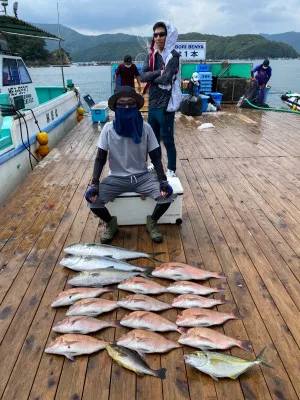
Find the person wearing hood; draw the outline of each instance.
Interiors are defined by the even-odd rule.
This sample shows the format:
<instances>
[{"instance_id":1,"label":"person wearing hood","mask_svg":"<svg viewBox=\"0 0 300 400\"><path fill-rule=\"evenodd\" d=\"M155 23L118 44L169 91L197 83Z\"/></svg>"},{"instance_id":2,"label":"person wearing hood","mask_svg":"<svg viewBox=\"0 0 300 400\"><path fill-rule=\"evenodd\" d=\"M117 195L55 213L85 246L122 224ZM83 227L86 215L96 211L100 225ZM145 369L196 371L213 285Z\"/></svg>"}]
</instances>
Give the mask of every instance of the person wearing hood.
<instances>
[{"instance_id":1,"label":"person wearing hood","mask_svg":"<svg viewBox=\"0 0 300 400\"><path fill-rule=\"evenodd\" d=\"M167 167L168 169L166 174L168 178L176 175L176 149L174 139L174 125L175 113L179 108L181 100L181 93L179 81L177 77L179 70L179 53L175 50L175 46L178 36L177 30L170 22L164 21L159 21L153 27L153 38L151 46L151 52L146 59L141 74L141 82L147 82L145 89L149 89L149 104L148 121L152 128L159 144L161 139L166 149L168 162Z\"/></svg>"},{"instance_id":2,"label":"person wearing hood","mask_svg":"<svg viewBox=\"0 0 300 400\"><path fill-rule=\"evenodd\" d=\"M158 142L150 125L143 120L140 110L144 104L144 98L131 87L125 86L116 89L115 94L110 97L108 101L109 108L115 112L115 120L105 124L98 140L98 150L94 165L93 175L90 187L84 195L92 212L106 223L106 228L101 238L101 243L105 244L110 242L118 230L117 216L111 216L105 205L124 192L135 192L153 198L157 203L151 216L147 216L146 228L154 242L160 243L164 240L156 223L173 201L173 189L168 183L163 167ZM108 155L109 161L110 174L99 182L100 177ZM148 171L146 162L148 154L154 166L156 174Z\"/></svg>"},{"instance_id":3,"label":"person wearing hood","mask_svg":"<svg viewBox=\"0 0 300 400\"><path fill-rule=\"evenodd\" d=\"M252 83L253 82L254 82L261 88L260 93L257 102L260 104L264 103L265 90L266 86L272 75L272 68L270 67L270 63L268 59L265 59L262 64L257 65L251 72Z\"/></svg>"}]
</instances>

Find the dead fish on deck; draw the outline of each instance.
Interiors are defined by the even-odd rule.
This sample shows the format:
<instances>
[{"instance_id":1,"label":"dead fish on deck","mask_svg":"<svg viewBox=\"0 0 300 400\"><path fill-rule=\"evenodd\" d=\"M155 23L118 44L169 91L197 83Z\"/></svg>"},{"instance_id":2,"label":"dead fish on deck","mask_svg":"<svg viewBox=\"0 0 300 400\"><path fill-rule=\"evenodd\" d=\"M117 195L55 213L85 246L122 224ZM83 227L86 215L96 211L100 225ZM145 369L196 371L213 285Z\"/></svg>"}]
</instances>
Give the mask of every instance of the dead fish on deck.
<instances>
[{"instance_id":1,"label":"dead fish on deck","mask_svg":"<svg viewBox=\"0 0 300 400\"><path fill-rule=\"evenodd\" d=\"M184 294L177 297L173 300L172 305L175 308L183 308L187 309L192 308L209 308L213 307L217 305L225 304L230 302L229 300L225 300L225 296L222 296L221 300L216 299L203 297L198 295L186 294Z\"/></svg>"},{"instance_id":2,"label":"dead fish on deck","mask_svg":"<svg viewBox=\"0 0 300 400\"><path fill-rule=\"evenodd\" d=\"M212 329L206 328L199 328L190 328L187 332L182 334L178 340L179 343L204 350L224 350L236 346L248 351L251 351L251 342L248 340L240 340L229 337L223 334Z\"/></svg>"},{"instance_id":3,"label":"dead fish on deck","mask_svg":"<svg viewBox=\"0 0 300 400\"><path fill-rule=\"evenodd\" d=\"M166 303L145 295L141 295L138 294L134 295L130 295L123 298L117 301L117 306L132 310L151 311L161 311L172 308L171 304Z\"/></svg>"},{"instance_id":4,"label":"dead fish on deck","mask_svg":"<svg viewBox=\"0 0 300 400\"><path fill-rule=\"evenodd\" d=\"M141 294L156 294L165 293L167 288L155 282L154 280L146 279L142 277L134 277L126 280L122 282L118 285L118 288L123 290Z\"/></svg>"},{"instance_id":5,"label":"dead fish on deck","mask_svg":"<svg viewBox=\"0 0 300 400\"><path fill-rule=\"evenodd\" d=\"M146 258L157 261L156 256L163 254L166 252L146 253L133 251L118 247L110 245L103 244L97 243L77 243L71 245L63 250L68 254L83 256L91 256L110 257L122 260L127 259L127 260L131 259Z\"/></svg>"},{"instance_id":6,"label":"dead fish on deck","mask_svg":"<svg viewBox=\"0 0 300 400\"><path fill-rule=\"evenodd\" d=\"M118 308L117 302L109 300L103 299L84 299L77 302L71 306L68 310L66 314L68 316L89 316L94 317L106 312L108 312Z\"/></svg>"},{"instance_id":7,"label":"dead fish on deck","mask_svg":"<svg viewBox=\"0 0 300 400\"><path fill-rule=\"evenodd\" d=\"M214 380L218 381L218 378L228 378L235 379L239 376L245 372L254 365L262 365L266 367L273 368L267 364L263 360L263 355L266 348L264 348L255 360L251 361L236 357L223 353L202 351L198 351L184 356L185 362L191 365L202 372L211 376Z\"/></svg>"},{"instance_id":8,"label":"dead fish on deck","mask_svg":"<svg viewBox=\"0 0 300 400\"><path fill-rule=\"evenodd\" d=\"M165 332L168 331L177 331L181 333L182 329L178 328L176 324L161 316L151 312L145 311L137 311L125 316L120 322L121 325L132 329L143 329L153 331Z\"/></svg>"},{"instance_id":9,"label":"dead fish on deck","mask_svg":"<svg viewBox=\"0 0 300 400\"><path fill-rule=\"evenodd\" d=\"M45 352L50 354L63 355L72 361L74 361L74 357L79 355L90 354L96 352L105 348L109 343L95 338L87 335L81 335L68 334L57 337L45 350Z\"/></svg>"},{"instance_id":10,"label":"dead fish on deck","mask_svg":"<svg viewBox=\"0 0 300 400\"><path fill-rule=\"evenodd\" d=\"M89 298L93 298L97 297L103 293L112 291L112 289L107 288L103 287L99 288L88 288L82 287L84 288L77 287L79 288L74 288L61 292L55 299L50 306L54 307L58 307L71 305L78 301L82 299Z\"/></svg>"},{"instance_id":11,"label":"dead fish on deck","mask_svg":"<svg viewBox=\"0 0 300 400\"><path fill-rule=\"evenodd\" d=\"M143 356L144 353L164 353L174 349L182 346L177 342L167 339L163 336L154 332L149 331L145 330L133 330L123 335L117 340L117 344L131 349L132 350L136 351Z\"/></svg>"},{"instance_id":12,"label":"dead fish on deck","mask_svg":"<svg viewBox=\"0 0 300 400\"><path fill-rule=\"evenodd\" d=\"M120 260L109 257L85 256L66 255L60 262L60 264L70 269L77 271L86 271L97 270L101 269L112 268L125 271L139 271L144 272L148 270L151 271L150 267L139 267Z\"/></svg>"},{"instance_id":13,"label":"dead fish on deck","mask_svg":"<svg viewBox=\"0 0 300 400\"><path fill-rule=\"evenodd\" d=\"M59 322L51 329L58 333L81 334L85 334L95 332L108 327L120 327L119 321L106 321L91 317L85 316L70 316Z\"/></svg>"},{"instance_id":14,"label":"dead fish on deck","mask_svg":"<svg viewBox=\"0 0 300 400\"><path fill-rule=\"evenodd\" d=\"M162 266L157 267L152 271L152 275L156 277L168 279L177 281L182 280L205 280L211 278L227 279L223 274L217 272L213 272L200 269L196 267L182 263L174 262L169 262L161 265Z\"/></svg>"},{"instance_id":15,"label":"dead fish on deck","mask_svg":"<svg viewBox=\"0 0 300 400\"><path fill-rule=\"evenodd\" d=\"M146 277L149 275L150 271L148 270L144 272L134 271L124 271L111 268L106 269L80 272L68 281L69 284L75 286L80 286L97 287L115 284L127 279L131 277L138 276L140 275Z\"/></svg>"},{"instance_id":16,"label":"dead fish on deck","mask_svg":"<svg viewBox=\"0 0 300 400\"><path fill-rule=\"evenodd\" d=\"M150 375L162 379L166 378L165 374L167 370L163 368L156 370L151 369L144 359L136 352L122 346L117 345L113 344L106 347L106 348L110 356L121 366L132 371L141 376Z\"/></svg>"},{"instance_id":17,"label":"dead fish on deck","mask_svg":"<svg viewBox=\"0 0 300 400\"><path fill-rule=\"evenodd\" d=\"M203 295L207 295L220 292L224 292L226 290L220 286L222 285L215 286L217 287L212 287L201 285L200 284L188 281L179 281L171 284L166 288L168 292L178 294L186 294Z\"/></svg>"},{"instance_id":18,"label":"dead fish on deck","mask_svg":"<svg viewBox=\"0 0 300 400\"><path fill-rule=\"evenodd\" d=\"M196 326L204 327L222 324L231 319L244 319L239 314L238 310L235 310L231 313L222 313L217 311L213 311L208 309L197 308L188 309L183 311L177 316L176 321L176 325L184 327L198 327Z\"/></svg>"}]
</instances>

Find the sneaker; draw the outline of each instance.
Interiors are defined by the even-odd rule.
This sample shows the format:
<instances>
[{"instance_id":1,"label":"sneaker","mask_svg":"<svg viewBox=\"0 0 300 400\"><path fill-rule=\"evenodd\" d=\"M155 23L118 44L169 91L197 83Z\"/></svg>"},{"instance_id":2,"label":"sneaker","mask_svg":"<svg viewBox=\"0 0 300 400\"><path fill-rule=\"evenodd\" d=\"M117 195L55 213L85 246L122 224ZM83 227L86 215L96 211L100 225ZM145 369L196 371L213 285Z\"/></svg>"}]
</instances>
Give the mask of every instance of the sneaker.
<instances>
[{"instance_id":1,"label":"sneaker","mask_svg":"<svg viewBox=\"0 0 300 400\"><path fill-rule=\"evenodd\" d=\"M153 172L154 170L154 165L151 163L150 163L147 168L149 172Z\"/></svg>"},{"instance_id":2,"label":"sneaker","mask_svg":"<svg viewBox=\"0 0 300 400\"><path fill-rule=\"evenodd\" d=\"M159 229L156 221L152 220L151 216L147 216L147 220L146 229L150 235L151 239L156 243L160 243L163 241L163 237Z\"/></svg>"},{"instance_id":3,"label":"sneaker","mask_svg":"<svg viewBox=\"0 0 300 400\"><path fill-rule=\"evenodd\" d=\"M116 233L117 233L118 229L117 217L114 216L109 223L106 224L106 227L104 232L100 240L101 244L106 244L110 242L113 238Z\"/></svg>"},{"instance_id":4,"label":"sneaker","mask_svg":"<svg viewBox=\"0 0 300 400\"><path fill-rule=\"evenodd\" d=\"M170 170L168 169L166 173L166 177L169 178L177 177L176 176L176 172L172 170Z\"/></svg>"}]
</instances>

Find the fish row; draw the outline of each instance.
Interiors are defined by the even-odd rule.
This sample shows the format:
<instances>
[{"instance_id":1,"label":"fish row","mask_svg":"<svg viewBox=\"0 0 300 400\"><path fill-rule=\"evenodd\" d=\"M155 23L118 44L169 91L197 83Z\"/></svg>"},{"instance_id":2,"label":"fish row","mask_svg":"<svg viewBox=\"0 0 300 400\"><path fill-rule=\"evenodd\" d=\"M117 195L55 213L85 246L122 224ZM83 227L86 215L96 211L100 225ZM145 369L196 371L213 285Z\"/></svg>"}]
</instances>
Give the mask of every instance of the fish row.
<instances>
[{"instance_id":1,"label":"fish row","mask_svg":"<svg viewBox=\"0 0 300 400\"><path fill-rule=\"evenodd\" d=\"M201 296L191 295L181 295L174 299L171 304L161 301L146 295L140 295L136 294L124 297L118 300L109 300L101 298L86 298L78 301L70 306L66 314L68 316L80 315L91 316L97 316L103 313L112 311L119 307L135 311L162 311L173 308L196 309L206 309L229 302L223 298L219 300L212 298L206 298ZM235 318L236 314L232 317ZM219 314L223 313L215 312ZM56 304L55 302L51 304Z\"/></svg>"},{"instance_id":2,"label":"fish row","mask_svg":"<svg viewBox=\"0 0 300 400\"><path fill-rule=\"evenodd\" d=\"M63 335L54 340L45 350L46 353L52 354L63 355L73 361L74 357L85 354L91 354L106 348L110 356L120 365L140 375L150 375L164 380L166 376L166 369L162 368L154 371L145 360L144 354L153 352L152 349L156 352L165 352L174 348L180 347L180 344L164 338L160 335L152 333L150 342L148 332L136 330L124 335L114 344L88 336L69 334ZM270 366L263 361L264 348L255 360L251 361L225 354L209 351L198 351L184 356L185 363L189 364L201 371L209 375L216 380L220 378L227 377L235 379L254 365ZM201 333L205 339L205 333Z\"/></svg>"},{"instance_id":3,"label":"fish row","mask_svg":"<svg viewBox=\"0 0 300 400\"><path fill-rule=\"evenodd\" d=\"M146 375L150 375L162 379L166 379L166 369L162 368L154 371L143 358L138 353L127 348L85 335L85 336L73 334L66 334L55 339L45 350L46 353L51 354L62 355L74 362L75 357L81 355L88 355L104 349L106 349L109 355L120 365L136 373L141 376Z\"/></svg>"},{"instance_id":4,"label":"fish row","mask_svg":"<svg viewBox=\"0 0 300 400\"><path fill-rule=\"evenodd\" d=\"M54 300L51 305L53 307L59 307L71 305L75 303L79 300L98 297L103 293L109 292L114 290L107 287L93 288L78 287L78 288L69 289L59 294ZM223 304L228 302L222 294L221 300L210 299L198 295L190 294L185 295L182 295L175 298L172 304L173 307L183 308L202 307L212 307L219 304ZM118 289L127 288L127 291L132 291L128 285L140 285L139 279L143 278L131 278L123 284L118 285ZM141 291L136 290L135 292L142 294L154 294L152 293L149 286L147 290ZM157 284L150 281L151 287L155 288ZM171 308L171 304L167 307L161 309L166 309ZM203 286L204 289L210 289L209 287ZM217 290L222 293L222 290L215 289L217 294ZM147 295L144 299L150 299ZM147 286L149 282L144 282ZM206 294L211 294L208 290ZM161 310L159 307L157 311ZM131 298L134 299L138 296Z\"/></svg>"},{"instance_id":5,"label":"fish row","mask_svg":"<svg viewBox=\"0 0 300 400\"><path fill-rule=\"evenodd\" d=\"M100 287L108 285L111 285L125 281L130 278L141 276L148 279L150 273L148 269L143 272L137 271L125 271L112 268L106 268L99 270L93 270L81 272L77 274L68 281L69 284L73 286L92 287ZM164 293L169 291L165 286L159 285L157 282L156 286L150 289L155 294ZM148 290L147 286L145 281L139 280L139 286L144 290ZM188 290L193 292L193 289L184 289L182 284L178 286L183 288L179 290ZM163 278L165 277L163 276L154 275L155 271L151 274L156 277ZM137 281L135 289L139 290L138 281ZM177 290L177 286L175 284L170 286ZM215 287L212 292L219 291ZM185 276L186 279L198 279L196 278L189 278ZM154 280L147 283L150 287L150 282L154 283ZM181 282L184 278L180 279ZM193 286L190 284L191 288Z\"/></svg>"},{"instance_id":6,"label":"fish row","mask_svg":"<svg viewBox=\"0 0 300 400\"><path fill-rule=\"evenodd\" d=\"M220 273L216 272L208 271L186 264L175 262L164 263L154 269L151 267L138 267L120 260L109 257L103 257L77 256L69 255L61 260L60 264L76 271L80 271L86 273L92 273L109 270L114 282L112 283L121 282L116 280L120 277L120 278L124 279L135 276L142 276L146 277L150 275L158 278L162 278L176 281L187 280L205 280L211 278L226 279L226 277ZM112 284L107 281L108 279L104 272L99 274L97 281L97 285L104 284ZM82 274L80 279L87 278L89 275ZM101 276L102 278L101 283L99 280ZM115 273L112 271L119 271ZM121 273L122 270L123 276Z\"/></svg>"},{"instance_id":7,"label":"fish row","mask_svg":"<svg viewBox=\"0 0 300 400\"><path fill-rule=\"evenodd\" d=\"M85 334L98 331L108 327L125 327L133 329L154 331L159 332L176 331L182 334L178 341L181 344L186 345L204 350L219 349L223 350L235 346L239 347L246 350L250 350L250 342L247 340L240 340L234 339L208 328L201 328L201 327L186 329L178 326L174 323L163 317L154 313L146 311L135 311L124 317L119 321L106 321L91 317L83 316L74 316L68 317L57 323L52 330L58 333L79 334Z\"/></svg>"}]
</instances>

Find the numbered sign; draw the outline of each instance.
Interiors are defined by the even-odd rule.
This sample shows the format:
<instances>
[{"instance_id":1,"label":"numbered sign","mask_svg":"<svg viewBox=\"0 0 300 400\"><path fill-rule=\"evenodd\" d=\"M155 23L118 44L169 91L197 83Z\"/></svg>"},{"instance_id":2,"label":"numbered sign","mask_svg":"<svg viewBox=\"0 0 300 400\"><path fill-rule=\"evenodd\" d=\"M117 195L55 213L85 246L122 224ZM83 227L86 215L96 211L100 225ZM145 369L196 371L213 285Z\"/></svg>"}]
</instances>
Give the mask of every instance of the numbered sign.
<instances>
[{"instance_id":1,"label":"numbered sign","mask_svg":"<svg viewBox=\"0 0 300 400\"><path fill-rule=\"evenodd\" d=\"M175 50L180 53L181 59L182 60L194 60L192 61L199 60L205 60L206 58L206 41L177 41L176 45L175 46Z\"/></svg>"}]
</instances>

